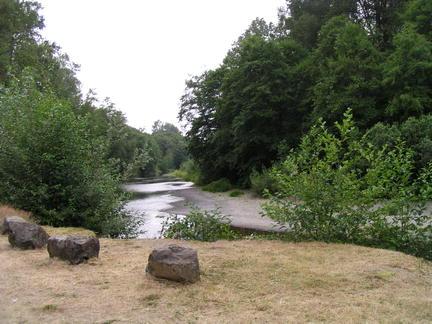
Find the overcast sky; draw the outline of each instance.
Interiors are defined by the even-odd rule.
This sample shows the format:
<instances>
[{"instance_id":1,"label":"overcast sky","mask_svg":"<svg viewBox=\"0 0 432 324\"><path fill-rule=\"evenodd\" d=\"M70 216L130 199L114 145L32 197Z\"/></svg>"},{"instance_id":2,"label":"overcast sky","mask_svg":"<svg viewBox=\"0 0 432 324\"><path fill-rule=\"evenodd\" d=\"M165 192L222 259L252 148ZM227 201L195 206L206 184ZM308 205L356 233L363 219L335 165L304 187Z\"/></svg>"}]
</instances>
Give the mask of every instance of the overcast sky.
<instances>
[{"instance_id":1,"label":"overcast sky","mask_svg":"<svg viewBox=\"0 0 432 324\"><path fill-rule=\"evenodd\" d=\"M176 124L180 98L185 88L185 80L192 76L219 65L232 44L245 30L253 19L260 17L270 21L276 21L278 8L284 5L285 0L97 0L40 0L44 8L42 12L46 25L43 35L49 40L57 43L81 69L78 75L85 93L90 88L94 89L101 99L108 97L115 103L116 107L125 113L130 125L137 128L144 128L149 132L154 121L158 119Z\"/></svg>"}]
</instances>

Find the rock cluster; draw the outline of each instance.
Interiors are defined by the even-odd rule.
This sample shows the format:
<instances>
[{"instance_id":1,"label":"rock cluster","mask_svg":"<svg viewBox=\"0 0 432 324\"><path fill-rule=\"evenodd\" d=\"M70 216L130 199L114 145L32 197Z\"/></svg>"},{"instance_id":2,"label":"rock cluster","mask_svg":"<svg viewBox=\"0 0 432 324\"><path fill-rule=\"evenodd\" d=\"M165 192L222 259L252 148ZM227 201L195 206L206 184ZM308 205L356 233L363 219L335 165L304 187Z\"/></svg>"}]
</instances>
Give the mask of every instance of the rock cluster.
<instances>
[{"instance_id":1,"label":"rock cluster","mask_svg":"<svg viewBox=\"0 0 432 324\"><path fill-rule=\"evenodd\" d=\"M155 249L152 251L148 259L148 264L146 270L147 272L155 277L181 282L187 282L192 283L197 282L200 278L200 272L197 251L193 249L176 245L170 245L168 246Z\"/></svg>"},{"instance_id":2,"label":"rock cluster","mask_svg":"<svg viewBox=\"0 0 432 324\"><path fill-rule=\"evenodd\" d=\"M15 216L10 217L6 217L2 225L1 234L8 234L8 239L11 245L23 249L30 249L43 248L47 243L47 248L50 258L56 257L74 264L79 264L91 258L99 256L100 248L100 244L98 239L94 237L72 236L58 236L50 237L41 226L28 222L22 218ZM197 251L191 248L186 247L173 244L167 246L154 249L149 256L146 272L155 277L179 282L194 283L200 280L200 271Z\"/></svg>"},{"instance_id":3,"label":"rock cluster","mask_svg":"<svg viewBox=\"0 0 432 324\"><path fill-rule=\"evenodd\" d=\"M49 238L47 247L50 258L56 257L68 261L72 264L78 264L83 262L91 258L99 256L100 246L99 240L93 237L71 236L58 236Z\"/></svg>"}]
</instances>

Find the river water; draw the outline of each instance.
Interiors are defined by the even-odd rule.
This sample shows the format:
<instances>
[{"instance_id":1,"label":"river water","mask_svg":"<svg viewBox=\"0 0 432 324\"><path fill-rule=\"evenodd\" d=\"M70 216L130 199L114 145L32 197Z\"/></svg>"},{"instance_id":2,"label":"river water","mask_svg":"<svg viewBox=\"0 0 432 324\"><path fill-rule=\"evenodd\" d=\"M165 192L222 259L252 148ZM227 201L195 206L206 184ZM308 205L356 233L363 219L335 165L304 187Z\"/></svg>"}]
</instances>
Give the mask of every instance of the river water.
<instances>
[{"instance_id":1,"label":"river water","mask_svg":"<svg viewBox=\"0 0 432 324\"><path fill-rule=\"evenodd\" d=\"M133 198L125 205L125 209L140 219L144 223L140 226L138 238L146 239L155 238L159 238L161 234L162 224L164 220L169 214L169 210L173 208L173 204L184 200L184 198L175 195L176 191L188 189L193 186L193 182L187 182L169 178L153 178L149 179L136 179L132 182L124 185L125 190L132 193Z\"/></svg>"}]
</instances>

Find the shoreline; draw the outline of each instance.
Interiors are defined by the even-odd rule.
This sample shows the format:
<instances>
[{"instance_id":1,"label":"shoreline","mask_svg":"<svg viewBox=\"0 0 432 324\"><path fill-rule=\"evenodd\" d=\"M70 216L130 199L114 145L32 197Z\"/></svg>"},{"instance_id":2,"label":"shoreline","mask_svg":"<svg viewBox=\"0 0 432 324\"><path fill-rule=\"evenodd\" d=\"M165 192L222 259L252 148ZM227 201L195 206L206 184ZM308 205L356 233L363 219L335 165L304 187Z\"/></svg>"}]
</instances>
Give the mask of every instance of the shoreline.
<instances>
[{"instance_id":1,"label":"shoreline","mask_svg":"<svg viewBox=\"0 0 432 324\"><path fill-rule=\"evenodd\" d=\"M266 200L262 198L256 197L250 192L246 191L244 195L237 197L229 197L228 192L220 193L216 193L206 192L198 187L194 186L186 189L169 192L172 195L183 199L184 200L172 203L172 207L164 211L169 213L185 215L191 210L191 206L195 206L201 209L209 211L219 208L221 213L226 216L231 220L231 226L236 229L241 229L260 232L266 232L277 233L282 232L279 225L267 217L261 215L262 210L261 206Z\"/></svg>"}]
</instances>

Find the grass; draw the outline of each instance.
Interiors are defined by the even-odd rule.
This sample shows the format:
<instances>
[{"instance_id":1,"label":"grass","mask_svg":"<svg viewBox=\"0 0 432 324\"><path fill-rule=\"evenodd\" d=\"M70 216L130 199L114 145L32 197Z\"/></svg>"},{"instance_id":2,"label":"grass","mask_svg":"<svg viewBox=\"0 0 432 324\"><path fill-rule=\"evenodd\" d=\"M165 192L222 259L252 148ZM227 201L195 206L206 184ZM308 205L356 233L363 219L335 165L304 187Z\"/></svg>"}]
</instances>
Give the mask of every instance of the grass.
<instances>
[{"instance_id":1,"label":"grass","mask_svg":"<svg viewBox=\"0 0 432 324\"><path fill-rule=\"evenodd\" d=\"M298 322L337 322L341 323L374 322L426 323L432 321L432 264L414 257L391 251L349 245L316 243L295 243L261 240L223 241L208 243L190 241L186 243L170 240L121 240L101 239L101 257L77 266L71 266L59 260L50 260L46 250L22 251L10 248L6 236L0 239L0 271L2 278L0 305L0 317L4 322L109 323L115 320L121 323L161 323L174 322L239 323L262 322L275 323ZM201 270L201 281L195 284L186 285L156 280L145 274L146 259L153 248L174 242L188 245L198 250ZM55 305L59 311L39 311L47 305Z\"/></svg>"}]
</instances>

